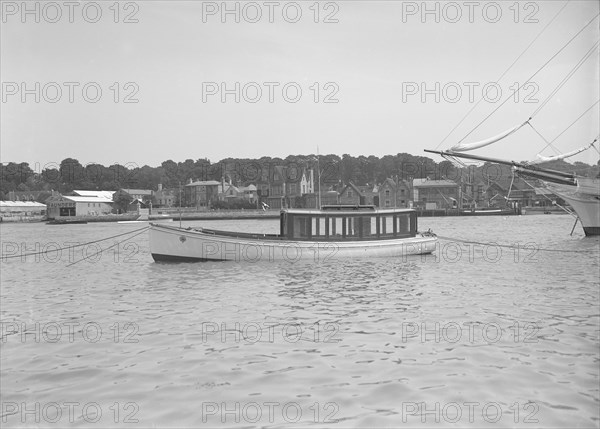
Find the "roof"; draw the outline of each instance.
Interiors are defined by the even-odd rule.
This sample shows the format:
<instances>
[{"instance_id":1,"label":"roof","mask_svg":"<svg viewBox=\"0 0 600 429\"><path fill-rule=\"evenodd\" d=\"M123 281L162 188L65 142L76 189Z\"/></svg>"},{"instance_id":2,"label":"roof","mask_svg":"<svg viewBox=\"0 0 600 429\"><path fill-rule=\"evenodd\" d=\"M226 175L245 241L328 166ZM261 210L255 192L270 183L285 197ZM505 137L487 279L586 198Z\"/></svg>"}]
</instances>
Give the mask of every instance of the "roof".
<instances>
[{"instance_id":1,"label":"roof","mask_svg":"<svg viewBox=\"0 0 600 429\"><path fill-rule=\"evenodd\" d=\"M99 197L108 198L112 199L112 197L115 192L113 191L97 191L79 190L75 190L73 191L77 196L88 197Z\"/></svg>"},{"instance_id":2,"label":"roof","mask_svg":"<svg viewBox=\"0 0 600 429\"><path fill-rule=\"evenodd\" d=\"M342 206L343 209L339 210L331 209L327 210L307 209L287 209L281 210L281 212L293 214L320 215L341 216L339 215L355 216L361 214L367 215L384 214L403 213L414 212L414 209L399 208L381 209L370 209L362 206L360 210L349 207L352 206Z\"/></svg>"},{"instance_id":3,"label":"roof","mask_svg":"<svg viewBox=\"0 0 600 429\"><path fill-rule=\"evenodd\" d=\"M354 190L360 195L364 196L364 190L359 188L358 186L351 182L348 182L342 189L339 193L341 195L345 192L348 187L352 188Z\"/></svg>"},{"instance_id":4,"label":"roof","mask_svg":"<svg viewBox=\"0 0 600 429\"><path fill-rule=\"evenodd\" d=\"M18 207L37 208L37 207L41 208L45 208L47 204L44 204L32 201L0 201L0 207Z\"/></svg>"},{"instance_id":5,"label":"roof","mask_svg":"<svg viewBox=\"0 0 600 429\"><path fill-rule=\"evenodd\" d=\"M417 188L438 187L458 187L458 184L456 182L449 180L441 180L419 179L413 179L413 187Z\"/></svg>"},{"instance_id":6,"label":"roof","mask_svg":"<svg viewBox=\"0 0 600 429\"><path fill-rule=\"evenodd\" d=\"M198 181L184 185L187 186L215 186L221 185L221 183L217 181L211 180L207 181Z\"/></svg>"},{"instance_id":7,"label":"roof","mask_svg":"<svg viewBox=\"0 0 600 429\"><path fill-rule=\"evenodd\" d=\"M105 203L113 203L113 202L112 198L94 197L71 196L64 196L61 198L64 198L72 201L78 203L92 202Z\"/></svg>"},{"instance_id":8,"label":"roof","mask_svg":"<svg viewBox=\"0 0 600 429\"><path fill-rule=\"evenodd\" d=\"M121 190L126 192L131 195L152 195L152 190L142 189L127 189L123 188Z\"/></svg>"}]
</instances>

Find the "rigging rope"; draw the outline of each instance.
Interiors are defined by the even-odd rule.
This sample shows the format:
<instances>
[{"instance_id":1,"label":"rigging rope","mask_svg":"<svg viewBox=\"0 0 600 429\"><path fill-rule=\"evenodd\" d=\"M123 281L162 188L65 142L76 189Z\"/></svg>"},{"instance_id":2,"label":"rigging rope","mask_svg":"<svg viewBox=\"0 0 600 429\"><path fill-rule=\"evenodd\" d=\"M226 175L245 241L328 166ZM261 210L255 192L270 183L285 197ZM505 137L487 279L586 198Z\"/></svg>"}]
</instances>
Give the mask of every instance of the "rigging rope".
<instances>
[{"instance_id":1,"label":"rigging rope","mask_svg":"<svg viewBox=\"0 0 600 429\"><path fill-rule=\"evenodd\" d=\"M103 252L130 240L135 237L145 232L145 230L149 229L149 227L146 227L136 234L123 240L120 242L115 243L105 249L101 249L93 254L92 255L88 255L81 259L72 263L68 264L67 267L69 267L82 261L97 255L98 254Z\"/></svg>"},{"instance_id":2,"label":"rigging rope","mask_svg":"<svg viewBox=\"0 0 600 429\"><path fill-rule=\"evenodd\" d=\"M499 82L510 70L518 61L529 49L533 44L545 31L565 8L570 3L567 0L564 5L540 32L529 44L504 72L502 73L500 77L496 79L496 82ZM464 121L472 112L484 99L483 95L482 98L476 103L473 106L458 123L444 138L435 148L437 150L448 138Z\"/></svg>"},{"instance_id":3,"label":"rigging rope","mask_svg":"<svg viewBox=\"0 0 600 429\"><path fill-rule=\"evenodd\" d=\"M0 259L5 259L20 258L29 256L33 256L52 252L56 252L70 249L88 245L104 241L126 235L141 231L147 230L150 227L146 226L135 230L101 239L66 247L53 249L48 249L44 251L38 252L34 252L25 254L6 256L1 256Z\"/></svg>"},{"instance_id":4,"label":"rigging rope","mask_svg":"<svg viewBox=\"0 0 600 429\"><path fill-rule=\"evenodd\" d=\"M589 111L595 106L600 103L600 99L593 104L576 119L565 129L560 133L543 148L540 152L540 154L544 150L549 146L561 136L572 126L577 122Z\"/></svg>"},{"instance_id":5,"label":"rigging rope","mask_svg":"<svg viewBox=\"0 0 600 429\"><path fill-rule=\"evenodd\" d=\"M566 83L575 73L591 56L596 50L600 43L599 39L592 47L584 56L565 77L533 113L531 116L533 118L550 100Z\"/></svg>"},{"instance_id":6,"label":"rigging rope","mask_svg":"<svg viewBox=\"0 0 600 429\"><path fill-rule=\"evenodd\" d=\"M562 206L554 201L546 195L542 193L542 196L567 213L572 216L578 218L578 215L572 211ZM535 187L532 185L521 176L520 175L520 179L533 189L535 190Z\"/></svg>"},{"instance_id":7,"label":"rigging rope","mask_svg":"<svg viewBox=\"0 0 600 429\"><path fill-rule=\"evenodd\" d=\"M548 142L546 138L530 123L528 123L538 136L547 143L546 147L550 146L557 154L558 156L560 153L561 152L557 149L551 144L553 142Z\"/></svg>"},{"instance_id":8,"label":"rigging rope","mask_svg":"<svg viewBox=\"0 0 600 429\"><path fill-rule=\"evenodd\" d=\"M583 27L558 51L548 60L534 73L523 83L517 88L515 92L518 92L523 86L527 84L543 69L555 58L569 45L573 42L573 40L587 28L592 22L596 20L600 14L597 14ZM465 139L472 133L477 129L509 100L513 97L510 94L506 99L489 114L461 139L458 143L460 143Z\"/></svg>"}]
</instances>

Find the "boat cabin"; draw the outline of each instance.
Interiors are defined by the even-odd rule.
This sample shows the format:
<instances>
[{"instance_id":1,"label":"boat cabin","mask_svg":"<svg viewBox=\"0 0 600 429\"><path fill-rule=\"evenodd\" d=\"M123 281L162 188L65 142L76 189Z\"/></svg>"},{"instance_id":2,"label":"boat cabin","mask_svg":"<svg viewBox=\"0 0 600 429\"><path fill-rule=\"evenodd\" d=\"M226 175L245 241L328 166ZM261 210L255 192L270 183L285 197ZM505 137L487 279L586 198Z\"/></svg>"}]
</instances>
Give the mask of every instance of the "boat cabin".
<instances>
[{"instance_id":1,"label":"boat cabin","mask_svg":"<svg viewBox=\"0 0 600 429\"><path fill-rule=\"evenodd\" d=\"M330 206L323 206L321 210L291 209L281 210L280 237L286 239L313 241L349 241L394 239L415 237L417 232L417 216L415 211L411 209L378 209L370 205L334 205Z\"/></svg>"}]
</instances>

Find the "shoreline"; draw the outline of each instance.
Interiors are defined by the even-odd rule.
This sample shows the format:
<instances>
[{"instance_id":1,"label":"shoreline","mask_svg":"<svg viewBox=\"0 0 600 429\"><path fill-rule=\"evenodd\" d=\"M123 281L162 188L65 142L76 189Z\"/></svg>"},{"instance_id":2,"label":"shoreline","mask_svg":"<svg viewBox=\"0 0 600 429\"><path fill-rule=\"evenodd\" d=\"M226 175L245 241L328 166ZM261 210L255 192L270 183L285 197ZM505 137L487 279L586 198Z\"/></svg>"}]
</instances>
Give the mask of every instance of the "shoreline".
<instances>
[{"instance_id":1,"label":"shoreline","mask_svg":"<svg viewBox=\"0 0 600 429\"><path fill-rule=\"evenodd\" d=\"M270 210L226 210L204 211L193 211L181 212L181 221L205 220L228 220L247 219L251 220L270 219L278 219L280 215L280 209ZM156 210L156 213L146 216L135 213L115 214L100 216L75 216L54 218L55 224L66 224L78 222L96 223L143 220L152 222L172 218L174 222L180 220L180 212ZM438 209L434 210L417 210L417 217L445 217L449 216L458 217L489 216L508 216L521 214L506 210L500 212L478 213L460 213L455 209ZM20 217L18 221L16 216L0 218L0 223L38 223L52 221L51 219L36 217ZM550 214L567 214L563 211L555 208L549 210L545 208L525 208L521 211L523 215Z\"/></svg>"}]
</instances>

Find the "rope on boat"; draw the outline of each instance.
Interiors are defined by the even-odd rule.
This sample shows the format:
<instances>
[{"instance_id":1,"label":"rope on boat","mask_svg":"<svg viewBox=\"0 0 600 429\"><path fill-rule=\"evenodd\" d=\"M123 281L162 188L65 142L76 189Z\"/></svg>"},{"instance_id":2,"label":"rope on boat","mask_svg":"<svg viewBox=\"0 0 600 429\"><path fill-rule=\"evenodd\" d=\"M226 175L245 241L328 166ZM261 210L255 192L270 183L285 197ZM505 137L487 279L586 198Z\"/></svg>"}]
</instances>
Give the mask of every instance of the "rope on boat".
<instances>
[{"instance_id":1,"label":"rope on boat","mask_svg":"<svg viewBox=\"0 0 600 429\"><path fill-rule=\"evenodd\" d=\"M577 215L571 210L564 207L557 203L546 195L542 194L543 197L550 201L555 205L560 208L568 214L578 219L578 215ZM523 177L520 177L522 181L526 183L528 185L533 189L535 190L535 187L524 179Z\"/></svg>"},{"instance_id":2,"label":"rope on boat","mask_svg":"<svg viewBox=\"0 0 600 429\"><path fill-rule=\"evenodd\" d=\"M555 20L570 2L566 1L562 7L546 25L529 44L519 55L512 63L494 82L499 82L512 68L518 61L531 47L534 43L546 30ZM444 138L435 148L437 150L449 137L466 119L484 99L482 96L471 108L455 126Z\"/></svg>"},{"instance_id":3,"label":"rope on boat","mask_svg":"<svg viewBox=\"0 0 600 429\"><path fill-rule=\"evenodd\" d=\"M68 267L78 263L84 260L92 257L102 253L103 251L108 250L123 243L128 241L137 236L145 232L150 227L146 227L141 229L138 233L125 239L110 246L105 249L101 249L93 254L91 255L86 256L79 260L69 264L66 266Z\"/></svg>"},{"instance_id":4,"label":"rope on boat","mask_svg":"<svg viewBox=\"0 0 600 429\"><path fill-rule=\"evenodd\" d=\"M465 240L460 239L451 237L447 237L438 235L437 237L442 240L450 241L455 242L460 242L470 244L475 244L485 246L495 246L505 248L515 249L519 249L524 246L517 246L504 244L500 244L493 242L489 242L487 243L475 241ZM567 253L588 253L591 251L589 249L585 250L576 250L560 249L540 248L536 247L535 250L538 251L554 252Z\"/></svg>"},{"instance_id":5,"label":"rope on boat","mask_svg":"<svg viewBox=\"0 0 600 429\"><path fill-rule=\"evenodd\" d=\"M20 258L30 256L32 256L54 252L61 251L88 245L100 242L119 237L135 233L136 232L142 232L150 228L146 226L141 228L131 231L96 240L67 247L50 249L43 251L17 255L5 256L1 256L0 259L5 259Z\"/></svg>"},{"instance_id":6,"label":"rope on boat","mask_svg":"<svg viewBox=\"0 0 600 429\"><path fill-rule=\"evenodd\" d=\"M585 25L563 46L548 60L534 73L517 88L515 92L519 92L523 86L531 82L532 79L542 70L555 58L569 45L593 22L597 19L600 14L597 14ZM459 143L463 141L489 118L507 102L513 97L510 95L491 112L460 140ZM534 115L532 115L529 120L533 119ZM536 115L538 112L536 109Z\"/></svg>"}]
</instances>

